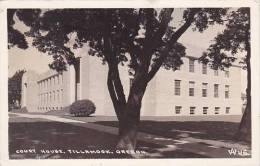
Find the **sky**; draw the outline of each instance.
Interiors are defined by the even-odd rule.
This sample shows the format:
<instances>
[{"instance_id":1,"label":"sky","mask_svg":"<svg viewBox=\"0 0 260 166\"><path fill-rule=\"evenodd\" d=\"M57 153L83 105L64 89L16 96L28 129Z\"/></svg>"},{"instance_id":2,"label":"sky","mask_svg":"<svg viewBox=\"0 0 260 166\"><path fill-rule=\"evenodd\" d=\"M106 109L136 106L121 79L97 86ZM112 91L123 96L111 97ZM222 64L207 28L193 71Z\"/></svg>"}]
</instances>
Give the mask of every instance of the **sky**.
<instances>
[{"instance_id":1,"label":"sky","mask_svg":"<svg viewBox=\"0 0 260 166\"><path fill-rule=\"evenodd\" d=\"M27 37L26 39L29 44L29 48L25 50L20 49L16 47L9 49L9 53L8 60L9 58L8 69L8 73L9 77L13 75L17 70L25 69L26 70L33 70L38 73L42 73L47 71L49 69L48 65L52 60L51 56L40 52L35 48L31 46L32 39ZM202 55L202 52L206 50L213 41L214 37L224 29L224 25L215 25L210 27L202 33L197 31L193 31L191 27L182 35L178 41L186 47L186 51L187 55L198 57ZM173 20L170 24L177 26L181 24L182 14L183 9L176 9L173 14ZM22 32L29 30L25 25L16 18L15 19L16 23L14 27ZM242 77L245 77L245 71L242 72ZM80 53L85 50L79 50Z\"/></svg>"}]
</instances>

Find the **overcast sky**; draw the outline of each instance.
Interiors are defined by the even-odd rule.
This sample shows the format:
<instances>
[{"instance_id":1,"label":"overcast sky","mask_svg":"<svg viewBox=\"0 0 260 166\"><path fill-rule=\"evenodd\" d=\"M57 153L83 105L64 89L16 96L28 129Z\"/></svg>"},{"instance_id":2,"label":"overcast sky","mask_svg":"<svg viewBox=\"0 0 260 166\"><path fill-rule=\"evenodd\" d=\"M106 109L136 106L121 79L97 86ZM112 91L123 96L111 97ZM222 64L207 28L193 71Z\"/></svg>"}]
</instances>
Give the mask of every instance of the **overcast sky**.
<instances>
[{"instance_id":1,"label":"overcast sky","mask_svg":"<svg viewBox=\"0 0 260 166\"><path fill-rule=\"evenodd\" d=\"M29 70L33 70L38 73L42 73L49 70L48 64L52 61L52 58L46 54L40 52L35 48L31 46L32 39L27 37L27 40L29 44L29 48L25 50L20 49L16 47L11 48L9 51L9 77L13 75L16 71L22 69ZM202 55L202 52L206 50L211 43L215 36L223 30L225 26L218 25L210 26L210 27L202 33L194 31L190 28L181 36L179 40L186 48L186 53L190 56L194 56L198 57ZM181 24L182 14L182 9L178 9L174 11L173 16L174 20L171 24L176 25L174 26ZM15 28L23 32L29 29L16 18ZM84 50L79 51L84 53ZM246 74L243 72L243 76Z\"/></svg>"}]
</instances>

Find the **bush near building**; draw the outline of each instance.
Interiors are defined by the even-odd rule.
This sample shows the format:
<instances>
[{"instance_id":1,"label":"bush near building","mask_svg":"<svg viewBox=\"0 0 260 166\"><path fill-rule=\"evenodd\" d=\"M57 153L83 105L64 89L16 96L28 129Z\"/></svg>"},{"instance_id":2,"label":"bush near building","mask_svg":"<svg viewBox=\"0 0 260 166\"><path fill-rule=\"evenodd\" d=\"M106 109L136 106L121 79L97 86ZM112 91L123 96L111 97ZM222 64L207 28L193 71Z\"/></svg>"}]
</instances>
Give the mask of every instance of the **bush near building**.
<instances>
[{"instance_id":1,"label":"bush near building","mask_svg":"<svg viewBox=\"0 0 260 166\"><path fill-rule=\"evenodd\" d=\"M86 100L79 100L74 102L70 107L70 114L74 115L75 116L88 116L94 113L95 113L96 107L94 103L90 100L84 99Z\"/></svg>"}]
</instances>

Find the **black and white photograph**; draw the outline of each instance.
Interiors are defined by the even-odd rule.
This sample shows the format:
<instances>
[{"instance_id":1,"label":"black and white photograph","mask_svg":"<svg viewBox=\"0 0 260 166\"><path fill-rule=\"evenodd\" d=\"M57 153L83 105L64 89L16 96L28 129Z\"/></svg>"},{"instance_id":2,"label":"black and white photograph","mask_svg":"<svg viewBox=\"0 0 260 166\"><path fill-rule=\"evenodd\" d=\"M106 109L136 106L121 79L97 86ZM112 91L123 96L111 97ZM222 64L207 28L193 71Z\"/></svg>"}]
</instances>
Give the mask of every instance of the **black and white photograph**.
<instances>
[{"instance_id":1,"label":"black and white photograph","mask_svg":"<svg viewBox=\"0 0 260 166\"><path fill-rule=\"evenodd\" d=\"M52 159L129 159L178 159L187 160L198 159L231 159L252 160L258 151L252 146L260 144L253 141L260 133L253 130L259 121L259 110L255 93L259 86L259 62L254 62L257 53L253 48L256 44L253 19L260 18L252 14L255 9L247 5L203 7L194 6L176 7L169 2L170 6L143 6L135 7L127 6L91 7L87 5L79 7L41 6L14 7L10 6L5 9L7 31L5 44L6 48L7 70L6 110L2 109L6 114L8 158L15 161L27 159L47 160Z\"/></svg>"}]
</instances>

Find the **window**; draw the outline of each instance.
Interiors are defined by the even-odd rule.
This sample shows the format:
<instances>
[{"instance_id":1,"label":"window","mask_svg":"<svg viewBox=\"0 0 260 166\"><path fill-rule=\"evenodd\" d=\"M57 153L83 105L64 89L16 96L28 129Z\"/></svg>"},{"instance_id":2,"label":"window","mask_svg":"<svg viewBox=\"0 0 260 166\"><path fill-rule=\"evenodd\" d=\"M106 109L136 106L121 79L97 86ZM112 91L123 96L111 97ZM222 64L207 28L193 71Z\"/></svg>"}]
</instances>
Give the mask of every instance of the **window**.
<instances>
[{"instance_id":1,"label":"window","mask_svg":"<svg viewBox=\"0 0 260 166\"><path fill-rule=\"evenodd\" d=\"M207 114L208 112L208 107L203 107L203 114Z\"/></svg>"},{"instance_id":2,"label":"window","mask_svg":"<svg viewBox=\"0 0 260 166\"><path fill-rule=\"evenodd\" d=\"M220 110L220 107L215 107L215 114L219 114Z\"/></svg>"},{"instance_id":3,"label":"window","mask_svg":"<svg viewBox=\"0 0 260 166\"><path fill-rule=\"evenodd\" d=\"M48 93L44 94L46 95L46 104L48 104Z\"/></svg>"},{"instance_id":4,"label":"window","mask_svg":"<svg viewBox=\"0 0 260 166\"><path fill-rule=\"evenodd\" d=\"M202 74L207 74L207 64L204 64L203 62L202 67Z\"/></svg>"},{"instance_id":5,"label":"window","mask_svg":"<svg viewBox=\"0 0 260 166\"><path fill-rule=\"evenodd\" d=\"M226 107L226 114L229 114L230 112L230 107Z\"/></svg>"},{"instance_id":6,"label":"window","mask_svg":"<svg viewBox=\"0 0 260 166\"><path fill-rule=\"evenodd\" d=\"M61 89L60 92L60 101L63 102L63 89Z\"/></svg>"},{"instance_id":7,"label":"window","mask_svg":"<svg viewBox=\"0 0 260 166\"><path fill-rule=\"evenodd\" d=\"M195 114L195 108L197 107L190 107L190 112L191 116L193 114Z\"/></svg>"},{"instance_id":8,"label":"window","mask_svg":"<svg viewBox=\"0 0 260 166\"><path fill-rule=\"evenodd\" d=\"M194 72L194 61L195 63L194 59L189 59L189 72Z\"/></svg>"},{"instance_id":9,"label":"window","mask_svg":"<svg viewBox=\"0 0 260 166\"><path fill-rule=\"evenodd\" d=\"M205 83L202 83L202 97L207 97L207 85L209 84Z\"/></svg>"},{"instance_id":10,"label":"window","mask_svg":"<svg viewBox=\"0 0 260 166\"><path fill-rule=\"evenodd\" d=\"M219 92L219 85L218 84L214 84L214 96L215 98L219 97L218 90Z\"/></svg>"},{"instance_id":11,"label":"window","mask_svg":"<svg viewBox=\"0 0 260 166\"><path fill-rule=\"evenodd\" d=\"M59 81L61 85L63 82L63 74L62 72L59 76Z\"/></svg>"},{"instance_id":12,"label":"window","mask_svg":"<svg viewBox=\"0 0 260 166\"><path fill-rule=\"evenodd\" d=\"M51 85L51 80L50 79L46 80L48 81L48 83L47 87L49 88Z\"/></svg>"},{"instance_id":13,"label":"window","mask_svg":"<svg viewBox=\"0 0 260 166\"><path fill-rule=\"evenodd\" d=\"M56 76L57 80L57 84L58 86L60 82L59 78L59 75Z\"/></svg>"},{"instance_id":14,"label":"window","mask_svg":"<svg viewBox=\"0 0 260 166\"><path fill-rule=\"evenodd\" d=\"M215 69L214 71L214 75L217 76L218 76L218 69Z\"/></svg>"},{"instance_id":15,"label":"window","mask_svg":"<svg viewBox=\"0 0 260 166\"><path fill-rule=\"evenodd\" d=\"M50 97L50 102L52 102L52 92L49 93Z\"/></svg>"},{"instance_id":16,"label":"window","mask_svg":"<svg viewBox=\"0 0 260 166\"><path fill-rule=\"evenodd\" d=\"M57 101L60 102L60 97L59 90L57 90Z\"/></svg>"},{"instance_id":17,"label":"window","mask_svg":"<svg viewBox=\"0 0 260 166\"><path fill-rule=\"evenodd\" d=\"M179 106L175 106L175 114L180 114L181 112L181 108L183 107Z\"/></svg>"},{"instance_id":18,"label":"window","mask_svg":"<svg viewBox=\"0 0 260 166\"><path fill-rule=\"evenodd\" d=\"M189 81L189 96L194 96L194 94L195 82L193 81Z\"/></svg>"},{"instance_id":19,"label":"window","mask_svg":"<svg viewBox=\"0 0 260 166\"><path fill-rule=\"evenodd\" d=\"M225 85L225 98L229 98L229 85Z\"/></svg>"},{"instance_id":20,"label":"window","mask_svg":"<svg viewBox=\"0 0 260 166\"><path fill-rule=\"evenodd\" d=\"M225 72L225 77L229 78L229 69L226 69Z\"/></svg>"},{"instance_id":21,"label":"window","mask_svg":"<svg viewBox=\"0 0 260 166\"><path fill-rule=\"evenodd\" d=\"M57 100L56 99L56 95L54 90L53 92L53 101Z\"/></svg>"},{"instance_id":22,"label":"window","mask_svg":"<svg viewBox=\"0 0 260 166\"><path fill-rule=\"evenodd\" d=\"M179 80L175 80L175 95L178 95L179 96L181 92L180 89L180 85L181 81Z\"/></svg>"}]
</instances>

